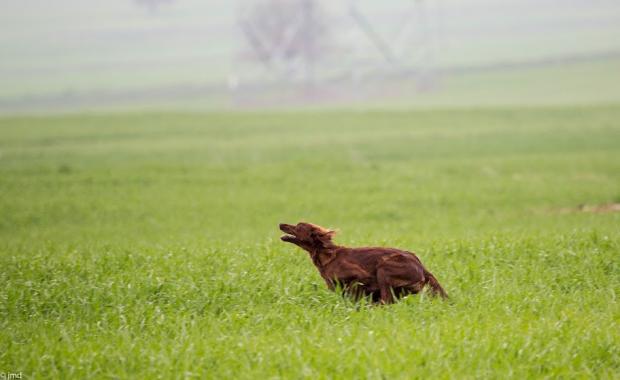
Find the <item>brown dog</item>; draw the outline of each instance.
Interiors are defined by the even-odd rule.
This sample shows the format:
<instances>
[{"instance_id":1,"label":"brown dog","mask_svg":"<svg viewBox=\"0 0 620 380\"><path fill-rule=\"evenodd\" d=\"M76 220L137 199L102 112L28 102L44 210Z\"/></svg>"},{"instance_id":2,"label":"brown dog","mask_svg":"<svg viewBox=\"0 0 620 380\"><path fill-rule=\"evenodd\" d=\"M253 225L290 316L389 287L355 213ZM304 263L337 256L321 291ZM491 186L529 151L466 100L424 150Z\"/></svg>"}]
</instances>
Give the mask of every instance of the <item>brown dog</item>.
<instances>
[{"instance_id":1,"label":"brown dog","mask_svg":"<svg viewBox=\"0 0 620 380\"><path fill-rule=\"evenodd\" d=\"M436 279L422 264L416 255L410 252L392 248L374 247L350 248L336 245L331 241L336 232L310 223L301 222L296 225L280 224L280 230L288 234L281 237L283 241L295 244L308 252L313 262L326 282L329 289L333 290L338 286L356 299L365 296L370 296L375 302L392 303L395 297L420 292L427 283L430 287L432 294L447 298L447 295Z\"/></svg>"}]
</instances>

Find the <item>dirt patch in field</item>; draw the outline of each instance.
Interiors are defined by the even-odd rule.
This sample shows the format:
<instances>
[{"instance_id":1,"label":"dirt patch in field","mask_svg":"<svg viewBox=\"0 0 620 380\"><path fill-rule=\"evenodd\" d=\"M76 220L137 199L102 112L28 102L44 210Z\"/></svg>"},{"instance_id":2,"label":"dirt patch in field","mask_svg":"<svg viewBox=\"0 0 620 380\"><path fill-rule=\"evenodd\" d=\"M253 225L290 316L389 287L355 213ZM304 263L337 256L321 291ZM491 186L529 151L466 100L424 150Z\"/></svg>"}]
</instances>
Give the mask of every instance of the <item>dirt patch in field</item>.
<instances>
[{"instance_id":1,"label":"dirt patch in field","mask_svg":"<svg viewBox=\"0 0 620 380\"><path fill-rule=\"evenodd\" d=\"M581 204L576 207L568 208L562 208L556 211L562 214L573 213L607 213L620 212L620 203L608 203L606 204L593 205L585 204Z\"/></svg>"}]
</instances>

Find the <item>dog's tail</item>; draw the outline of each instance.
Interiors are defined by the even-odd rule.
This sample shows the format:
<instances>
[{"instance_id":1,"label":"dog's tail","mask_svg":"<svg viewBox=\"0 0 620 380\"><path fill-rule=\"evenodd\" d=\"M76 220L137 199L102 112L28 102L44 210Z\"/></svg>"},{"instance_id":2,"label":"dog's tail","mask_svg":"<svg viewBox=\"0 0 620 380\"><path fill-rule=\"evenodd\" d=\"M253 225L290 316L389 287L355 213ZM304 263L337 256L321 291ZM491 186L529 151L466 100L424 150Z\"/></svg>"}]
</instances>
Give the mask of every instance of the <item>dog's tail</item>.
<instances>
[{"instance_id":1,"label":"dog's tail","mask_svg":"<svg viewBox=\"0 0 620 380\"><path fill-rule=\"evenodd\" d=\"M431 289L431 293L436 296L437 295L441 296L443 299L448 298L448 296L437 280L433 275L433 274L424 269L424 275L426 279L426 284L428 284L429 285Z\"/></svg>"}]
</instances>

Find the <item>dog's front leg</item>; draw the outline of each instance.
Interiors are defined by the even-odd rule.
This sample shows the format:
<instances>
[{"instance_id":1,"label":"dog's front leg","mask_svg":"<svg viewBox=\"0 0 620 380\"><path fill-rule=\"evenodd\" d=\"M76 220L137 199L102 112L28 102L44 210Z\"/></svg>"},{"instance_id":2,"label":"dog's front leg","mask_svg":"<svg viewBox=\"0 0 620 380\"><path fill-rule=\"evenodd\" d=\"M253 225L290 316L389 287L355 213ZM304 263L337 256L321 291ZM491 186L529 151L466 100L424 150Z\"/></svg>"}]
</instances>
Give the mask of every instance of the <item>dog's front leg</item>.
<instances>
[{"instance_id":1,"label":"dog's front leg","mask_svg":"<svg viewBox=\"0 0 620 380\"><path fill-rule=\"evenodd\" d=\"M324 278L324 279L329 290L334 291L335 289L335 285L334 281L328 278Z\"/></svg>"},{"instance_id":2,"label":"dog's front leg","mask_svg":"<svg viewBox=\"0 0 620 380\"><path fill-rule=\"evenodd\" d=\"M377 270L377 281L379 286L380 292L380 302L383 304L390 304L394 302L392 291L390 283L389 278L385 270L381 268Z\"/></svg>"}]
</instances>

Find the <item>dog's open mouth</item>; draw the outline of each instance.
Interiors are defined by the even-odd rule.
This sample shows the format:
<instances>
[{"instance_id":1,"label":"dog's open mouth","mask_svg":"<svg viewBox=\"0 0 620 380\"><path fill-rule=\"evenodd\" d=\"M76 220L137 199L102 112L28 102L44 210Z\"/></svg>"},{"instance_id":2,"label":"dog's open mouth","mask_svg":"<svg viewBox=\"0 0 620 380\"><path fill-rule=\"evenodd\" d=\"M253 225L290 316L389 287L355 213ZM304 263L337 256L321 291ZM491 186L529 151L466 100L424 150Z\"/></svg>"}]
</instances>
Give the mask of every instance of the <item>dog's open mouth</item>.
<instances>
[{"instance_id":1,"label":"dog's open mouth","mask_svg":"<svg viewBox=\"0 0 620 380\"><path fill-rule=\"evenodd\" d=\"M283 223L279 225L280 230L286 234L281 236L281 240L287 242L293 242L297 240L296 236L294 234L294 226L293 226Z\"/></svg>"}]
</instances>

